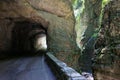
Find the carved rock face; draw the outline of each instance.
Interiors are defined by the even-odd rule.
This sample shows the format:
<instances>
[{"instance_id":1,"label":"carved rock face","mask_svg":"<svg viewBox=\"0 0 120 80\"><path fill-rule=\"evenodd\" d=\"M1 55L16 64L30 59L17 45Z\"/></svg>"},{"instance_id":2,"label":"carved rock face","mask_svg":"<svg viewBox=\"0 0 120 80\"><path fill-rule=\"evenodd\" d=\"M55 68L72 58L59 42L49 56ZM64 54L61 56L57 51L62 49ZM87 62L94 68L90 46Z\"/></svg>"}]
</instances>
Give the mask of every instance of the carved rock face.
<instances>
[{"instance_id":1,"label":"carved rock face","mask_svg":"<svg viewBox=\"0 0 120 80\"><path fill-rule=\"evenodd\" d=\"M48 34L49 32L51 36L52 35L51 32L53 33L54 29L57 29L53 27L55 26L59 27L58 26L62 27L61 24L61 22L64 22L64 20L68 18L70 19L66 21L68 21L70 20L73 22L69 25L73 24L71 25L75 24L73 23L75 22L71 20L74 19L72 9L71 9L69 1L57 0L50 0L52 1L46 0L35 0L37 1L31 0L10 0L12 1L6 0L0 0L0 21L1 27L0 25L1 30L0 43L1 43L0 47L0 51L1 49L6 51L11 49L12 43L11 44L12 39L11 39L13 35L19 33L24 36L26 35L26 37L25 38L21 37L24 39L28 37L27 35L31 27L30 26L31 24L25 27L26 30L26 32L23 28L23 31L20 32L19 29L13 34L11 32L15 30L12 30L16 24L16 22L20 22L25 21L31 22L37 24L41 24L45 29L48 28L49 25L51 27L48 30ZM24 23L20 23L24 26L25 26ZM16 35L17 37L19 36L20 38L20 35ZM64 26L66 24L62 23ZM61 18L57 17L60 16ZM60 19L63 18L63 20ZM29 36L31 34L30 32ZM28 32L27 30L28 27ZM72 27L71 29L73 29ZM22 32L24 33L21 33Z\"/></svg>"},{"instance_id":2,"label":"carved rock face","mask_svg":"<svg viewBox=\"0 0 120 80\"><path fill-rule=\"evenodd\" d=\"M70 4L69 0L0 0L0 17L1 21L6 24L8 24L7 23L3 21L3 19L12 21L8 25L8 26L12 23L13 23L12 27L9 27L11 29L9 30L7 26L6 28L3 24L4 29L1 30L4 35L5 33L5 36L0 37L0 42L2 45L0 45L0 51L3 47L4 44L4 51L12 49L11 48L11 42L12 37L11 32L12 34L12 28L14 25L16 21L28 21L36 24L40 24L46 29L47 27L47 38L48 50L57 54L56 57L65 62L71 66L77 69L78 65L79 51L79 49L77 46L75 40L76 42L75 26L75 19L73 13L72 5ZM15 41L17 41L24 43L23 45L19 44L20 45L22 49L26 50L26 47L29 51L31 48L29 42L30 44L29 35L26 38L25 35L29 34L29 32L23 34L20 32L24 32L25 29L19 31L19 28L17 32L19 32L23 35L21 36L17 35L17 37ZM71 61L70 62L68 58L71 56L75 56L73 57L71 57ZM38 38L36 43L39 43L39 38ZM26 26L26 30L28 27L28 30L30 26ZM10 41L8 38L10 35ZM18 38L22 38L20 39L18 40ZM44 38L41 39L45 39L45 36ZM23 47L21 46L26 45ZM34 41L33 39L32 41ZM9 49L8 47L9 45ZM77 52L78 54L76 54ZM62 54L62 58L61 56ZM77 59L76 57L77 55ZM1 25L0 27L1 28ZM11 34L8 34L9 33ZM24 36L24 39L23 37ZM59 54L61 55L58 55Z\"/></svg>"}]
</instances>

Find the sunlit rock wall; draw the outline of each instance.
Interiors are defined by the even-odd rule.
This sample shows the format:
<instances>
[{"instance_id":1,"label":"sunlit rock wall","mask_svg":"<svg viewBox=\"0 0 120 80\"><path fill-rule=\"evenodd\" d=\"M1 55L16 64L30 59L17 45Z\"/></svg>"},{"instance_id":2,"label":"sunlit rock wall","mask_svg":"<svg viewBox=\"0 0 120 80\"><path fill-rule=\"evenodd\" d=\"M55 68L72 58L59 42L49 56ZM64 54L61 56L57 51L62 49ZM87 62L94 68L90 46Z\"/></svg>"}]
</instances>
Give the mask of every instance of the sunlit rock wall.
<instances>
[{"instance_id":1,"label":"sunlit rock wall","mask_svg":"<svg viewBox=\"0 0 120 80\"><path fill-rule=\"evenodd\" d=\"M118 0L114 0L112 1L106 6L105 7L103 15L102 24L102 25L101 29L99 33L99 37L97 39L95 46L95 53L96 55L94 61L93 67L95 80L119 80L120 78L120 70L119 72L120 68L120 22L119 24L120 20L120 1Z\"/></svg>"},{"instance_id":2,"label":"sunlit rock wall","mask_svg":"<svg viewBox=\"0 0 120 80\"><path fill-rule=\"evenodd\" d=\"M84 48L87 42L88 42L90 38L96 30L98 28L100 13L101 15L101 8L102 0L85 0L83 3L84 7L83 11L80 16L80 20L79 24L80 22L79 30L77 36L78 34L79 43L82 50L83 48L83 46Z\"/></svg>"},{"instance_id":3,"label":"sunlit rock wall","mask_svg":"<svg viewBox=\"0 0 120 80\"><path fill-rule=\"evenodd\" d=\"M77 35L78 35L79 43L80 47L82 51L82 52L79 62L80 60L79 64L80 63L81 70L87 72L92 72L91 69L92 61L91 63L92 56L93 58L94 45L96 38L97 30L99 27L99 22L102 6L102 0L84 0L84 7L83 11L80 16L80 20L79 24L80 23L79 27L79 31Z\"/></svg>"}]
</instances>

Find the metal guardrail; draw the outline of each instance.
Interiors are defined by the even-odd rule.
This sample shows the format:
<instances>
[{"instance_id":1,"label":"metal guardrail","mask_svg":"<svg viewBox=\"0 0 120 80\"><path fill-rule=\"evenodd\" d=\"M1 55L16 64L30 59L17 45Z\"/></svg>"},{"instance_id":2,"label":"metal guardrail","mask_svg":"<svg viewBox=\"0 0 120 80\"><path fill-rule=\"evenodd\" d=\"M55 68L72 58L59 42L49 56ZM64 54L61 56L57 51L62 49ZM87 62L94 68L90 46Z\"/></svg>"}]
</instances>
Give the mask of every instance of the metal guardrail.
<instances>
[{"instance_id":1,"label":"metal guardrail","mask_svg":"<svg viewBox=\"0 0 120 80\"><path fill-rule=\"evenodd\" d=\"M46 61L47 63L50 67L57 78L57 80L88 80L83 76L81 75L76 71L70 67L69 67L63 62L59 60L54 56L53 57L52 53L48 52L47 54L46 52Z\"/></svg>"}]
</instances>

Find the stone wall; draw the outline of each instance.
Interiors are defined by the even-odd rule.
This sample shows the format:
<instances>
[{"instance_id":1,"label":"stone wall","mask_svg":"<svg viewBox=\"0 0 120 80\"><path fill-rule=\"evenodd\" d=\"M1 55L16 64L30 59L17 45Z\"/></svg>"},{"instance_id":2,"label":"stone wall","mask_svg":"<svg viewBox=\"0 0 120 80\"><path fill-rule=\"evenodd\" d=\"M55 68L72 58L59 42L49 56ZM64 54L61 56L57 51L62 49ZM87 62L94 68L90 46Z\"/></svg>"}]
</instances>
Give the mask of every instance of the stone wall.
<instances>
[{"instance_id":1,"label":"stone wall","mask_svg":"<svg viewBox=\"0 0 120 80\"><path fill-rule=\"evenodd\" d=\"M11 34L14 23L10 20L8 19L0 19L0 51L6 51L10 50L11 46L11 42L12 32Z\"/></svg>"},{"instance_id":2,"label":"stone wall","mask_svg":"<svg viewBox=\"0 0 120 80\"><path fill-rule=\"evenodd\" d=\"M80 35L80 44L81 48L85 47L86 44L94 33L95 33L96 30L99 26L99 19L101 12L102 6L101 8L102 2L102 0L85 0L84 3L84 7L83 11L80 16L80 30L81 28L80 34L77 35Z\"/></svg>"},{"instance_id":3,"label":"stone wall","mask_svg":"<svg viewBox=\"0 0 120 80\"><path fill-rule=\"evenodd\" d=\"M102 6L101 8L102 4L102 0L85 0L84 3L85 8L84 9L82 13L81 12L80 23L80 27L79 27L81 31L80 34L77 35L81 35L80 36L79 40L80 39L79 43L82 51L82 53L79 60L80 66L82 71L89 72L91 73L92 72L91 67L92 67L92 63L91 59L93 58L94 47L95 39L96 41L96 36L93 34L97 34L98 31L97 30L99 27L99 20L101 12Z\"/></svg>"},{"instance_id":4,"label":"stone wall","mask_svg":"<svg viewBox=\"0 0 120 80\"><path fill-rule=\"evenodd\" d=\"M102 22L102 26L100 32L99 31L99 36L96 42L95 46L95 50L96 58L95 56L93 67L95 80L119 80L120 78L120 70L119 72L120 68L120 23L119 25L120 19L120 3L119 5L120 1L118 0L112 0L114 1L110 1L108 5L105 6Z\"/></svg>"},{"instance_id":5,"label":"stone wall","mask_svg":"<svg viewBox=\"0 0 120 80\"><path fill-rule=\"evenodd\" d=\"M63 62L59 60L54 56L53 57L52 53L48 52L46 55L47 59L46 57L46 61L52 70L55 75L56 75L57 79L58 80L88 80L83 76L81 75L72 68L67 66L68 65Z\"/></svg>"}]
</instances>

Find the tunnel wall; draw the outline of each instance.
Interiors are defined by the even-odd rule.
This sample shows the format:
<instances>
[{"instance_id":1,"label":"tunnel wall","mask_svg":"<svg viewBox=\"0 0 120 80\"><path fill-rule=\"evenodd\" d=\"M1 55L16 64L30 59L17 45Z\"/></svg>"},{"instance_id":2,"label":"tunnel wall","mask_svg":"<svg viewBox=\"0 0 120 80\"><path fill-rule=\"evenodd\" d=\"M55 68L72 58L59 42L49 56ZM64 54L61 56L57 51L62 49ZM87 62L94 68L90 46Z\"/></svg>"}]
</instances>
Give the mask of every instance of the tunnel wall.
<instances>
[{"instance_id":1,"label":"tunnel wall","mask_svg":"<svg viewBox=\"0 0 120 80\"><path fill-rule=\"evenodd\" d=\"M0 19L0 51L7 51L11 49L11 41L12 33L12 29L14 25L14 24L11 20L7 19Z\"/></svg>"}]
</instances>

